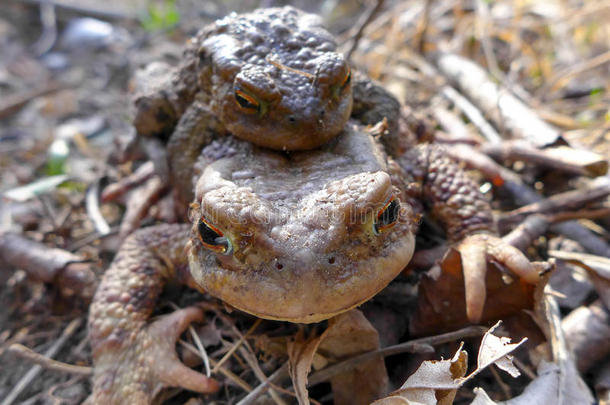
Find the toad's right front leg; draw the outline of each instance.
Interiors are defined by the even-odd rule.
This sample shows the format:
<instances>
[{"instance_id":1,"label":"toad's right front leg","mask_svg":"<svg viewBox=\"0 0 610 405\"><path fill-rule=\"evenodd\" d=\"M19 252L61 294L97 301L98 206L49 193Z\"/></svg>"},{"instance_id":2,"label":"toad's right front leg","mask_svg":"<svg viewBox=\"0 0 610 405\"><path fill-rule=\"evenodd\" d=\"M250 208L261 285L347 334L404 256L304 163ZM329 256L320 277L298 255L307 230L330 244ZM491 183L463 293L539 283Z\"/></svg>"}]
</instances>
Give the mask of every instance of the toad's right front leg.
<instances>
[{"instance_id":1,"label":"toad's right front leg","mask_svg":"<svg viewBox=\"0 0 610 405\"><path fill-rule=\"evenodd\" d=\"M91 404L149 404L159 390L165 386L177 386L203 393L215 392L218 388L217 382L183 365L178 358L175 351L176 341L189 324L203 319L203 313L199 308L189 307L160 318L152 323L148 322L165 281L170 278L183 278L186 283L187 256L185 250L190 232L190 225L160 225L139 230L126 239L111 266L104 275L90 308L89 321L89 337L92 348L94 366L93 391L86 403Z\"/></svg>"}]
</instances>

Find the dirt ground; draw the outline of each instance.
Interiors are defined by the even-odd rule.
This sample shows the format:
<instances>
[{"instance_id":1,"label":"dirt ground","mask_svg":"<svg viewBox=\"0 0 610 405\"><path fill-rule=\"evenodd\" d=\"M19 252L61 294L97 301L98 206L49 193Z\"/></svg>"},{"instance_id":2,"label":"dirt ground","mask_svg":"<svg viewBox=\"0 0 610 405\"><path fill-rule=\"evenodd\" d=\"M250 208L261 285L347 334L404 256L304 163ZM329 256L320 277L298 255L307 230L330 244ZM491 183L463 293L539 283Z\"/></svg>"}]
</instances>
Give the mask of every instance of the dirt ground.
<instances>
[{"instance_id":1,"label":"dirt ground","mask_svg":"<svg viewBox=\"0 0 610 405\"><path fill-rule=\"evenodd\" d=\"M472 404L479 386L496 402L516 398L511 404L542 403L519 395L528 387L534 394L544 396L536 381L561 393L547 395L548 403L570 404L570 395L582 399L589 390L600 404L610 404L610 205L607 166L610 155L610 4L606 1L402 1L196 1L192 0L79 2L73 1L4 0L0 12L0 229L75 255L86 264L76 269L85 279L73 289L57 283L57 273L44 280L0 257L0 394L0 404L16 403L29 404L70 404L83 402L91 390L86 368L75 371L64 367L38 366L15 348L17 343L68 365L92 366L86 331L87 311L93 288L119 247L118 233L126 202L100 203L99 190L131 173L143 162L124 162L123 149L135 132L131 125L131 80L135 71L153 61L179 62L185 41L206 24L229 13L287 4L321 15L344 53L350 53L352 65L379 81L429 127L425 136L446 144L454 157L460 158L492 202L503 235L539 213L549 226L523 246L532 261L554 261L556 270L546 291L558 305L553 313L535 307L546 301L532 291L525 291L548 328L537 326L526 316L512 317L503 333L531 339L514 353L521 376L516 379L495 368L487 368L457 391L454 404ZM225 384L218 394L204 396L175 389L165 390L159 404L236 403L261 382L259 371L269 376L287 361L285 342L296 334L296 325L269 321L258 322L252 317L224 310L222 304L207 296L216 306L208 311L208 323L198 328L211 359L219 360L248 332L247 343L224 366L237 377L217 376ZM418 276L405 275L362 309L378 331L382 348L415 339L406 315L422 308L416 297ZM499 106L475 101L481 88L471 91L438 62L443 54L456 54L481 66L491 80L521 99L528 112L499 118L485 109ZM448 340L434 352L385 356L391 389L398 389L424 360L450 358L463 340L470 355L469 368L474 369L481 333L472 338L466 333ZM171 301L183 306L202 300L199 294L173 285L165 290L158 313L172 312ZM587 388L541 381L541 358L558 367L558 373L578 383L580 374ZM433 224L424 226L417 249L441 245L444 237ZM320 403L334 403L329 378L309 389L309 396ZM530 207L525 189L542 199L572 190L576 196L562 196L543 207ZM151 209L142 226L169 219L162 202ZM481 113L482 124L460 103L460 94L471 101ZM491 169L468 152L474 150L496 161ZM90 207L97 207L109 229L104 233ZM282 403L280 398L263 395L255 403ZM447 332L430 323L426 336ZM574 223L578 230L571 233L556 224ZM185 350L184 360L194 366L199 362ZM293 395L279 394L285 403L297 403ZM284 390L292 390L289 378L277 383ZM325 324L306 329L312 335L325 329ZM514 140L525 141L524 151L515 146ZM431 389L439 395L440 386L430 381ZM51 250L48 261L60 260ZM562 326L549 336L553 323ZM527 204L529 211L515 211Z\"/></svg>"}]
</instances>

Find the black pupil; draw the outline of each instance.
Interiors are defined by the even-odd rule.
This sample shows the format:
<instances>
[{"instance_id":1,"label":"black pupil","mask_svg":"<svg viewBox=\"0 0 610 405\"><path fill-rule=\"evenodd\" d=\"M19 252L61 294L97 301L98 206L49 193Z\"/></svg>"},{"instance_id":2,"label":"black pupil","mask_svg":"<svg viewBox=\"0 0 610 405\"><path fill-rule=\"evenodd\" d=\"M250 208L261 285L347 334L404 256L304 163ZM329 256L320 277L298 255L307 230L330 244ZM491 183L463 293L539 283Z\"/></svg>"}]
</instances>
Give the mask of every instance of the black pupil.
<instances>
[{"instance_id":1,"label":"black pupil","mask_svg":"<svg viewBox=\"0 0 610 405\"><path fill-rule=\"evenodd\" d=\"M399 203L397 199L393 199L390 203L377 219L376 228L382 228L393 223L397 220L399 209Z\"/></svg>"},{"instance_id":2,"label":"black pupil","mask_svg":"<svg viewBox=\"0 0 610 405\"><path fill-rule=\"evenodd\" d=\"M350 71L347 75L347 76L344 82L343 86L347 86L350 83L351 79L351 73Z\"/></svg>"},{"instance_id":3,"label":"black pupil","mask_svg":"<svg viewBox=\"0 0 610 405\"><path fill-rule=\"evenodd\" d=\"M198 226L198 230L200 234L201 240L205 243L209 245L218 245L217 238L219 238L223 235L220 235L206 224L204 221L200 221Z\"/></svg>"},{"instance_id":4,"label":"black pupil","mask_svg":"<svg viewBox=\"0 0 610 405\"><path fill-rule=\"evenodd\" d=\"M235 95L237 101L240 105L241 107L251 109L258 109L258 105L256 105L252 103L245 98L240 95L240 94L236 92Z\"/></svg>"}]
</instances>

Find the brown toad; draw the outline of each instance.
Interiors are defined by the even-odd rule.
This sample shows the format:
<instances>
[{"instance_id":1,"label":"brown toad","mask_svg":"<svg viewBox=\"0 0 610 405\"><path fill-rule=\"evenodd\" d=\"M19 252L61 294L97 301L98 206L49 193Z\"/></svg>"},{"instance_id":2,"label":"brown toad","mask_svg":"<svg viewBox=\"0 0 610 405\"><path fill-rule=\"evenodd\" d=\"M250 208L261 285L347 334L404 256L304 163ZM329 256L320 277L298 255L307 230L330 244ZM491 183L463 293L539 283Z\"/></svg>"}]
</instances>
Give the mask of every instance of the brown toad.
<instances>
[{"instance_id":1,"label":"brown toad","mask_svg":"<svg viewBox=\"0 0 610 405\"><path fill-rule=\"evenodd\" d=\"M203 149L196 167L195 198L191 208L189 225L162 225L141 229L128 238L102 280L90 310L89 333L94 359L94 387L90 402L97 404L149 404L159 386L174 385L200 392L212 392L218 388L218 383L185 366L177 359L174 349L176 339L191 322L203 319L198 308L183 309L152 323L148 321L165 281L173 278L196 289L210 293L237 308L263 318L301 322L317 322L348 310L367 300L388 284L410 261L413 251L417 219L425 204L445 227L450 241L468 247L477 246L484 262L487 254L532 283L539 277L524 255L495 237L490 207L473 182L434 146L420 145L393 159L370 133L349 122L342 134L316 150L288 153L266 150L231 137L220 137ZM467 291L476 292L467 297L470 311L480 312L485 298L485 284L465 274ZM464 272L474 271L465 264Z\"/></svg>"},{"instance_id":2,"label":"brown toad","mask_svg":"<svg viewBox=\"0 0 610 405\"><path fill-rule=\"evenodd\" d=\"M155 159L161 175L169 174L171 184L178 184L180 189L189 189L190 178L182 175L190 170L200 150L215 137L230 134L263 147L281 150L304 150L319 147L340 133L351 114L364 123L373 124L386 117L394 126L400 108L398 102L384 91L379 91L372 102L371 95L376 86L362 75L352 73L343 55L338 53L334 38L322 25L319 17L288 6L281 8L266 8L243 14L232 14L204 28L188 42L179 67L172 69L154 64L137 74L134 125L140 136L167 141L168 160L172 166L166 171L164 158Z\"/></svg>"}]
</instances>

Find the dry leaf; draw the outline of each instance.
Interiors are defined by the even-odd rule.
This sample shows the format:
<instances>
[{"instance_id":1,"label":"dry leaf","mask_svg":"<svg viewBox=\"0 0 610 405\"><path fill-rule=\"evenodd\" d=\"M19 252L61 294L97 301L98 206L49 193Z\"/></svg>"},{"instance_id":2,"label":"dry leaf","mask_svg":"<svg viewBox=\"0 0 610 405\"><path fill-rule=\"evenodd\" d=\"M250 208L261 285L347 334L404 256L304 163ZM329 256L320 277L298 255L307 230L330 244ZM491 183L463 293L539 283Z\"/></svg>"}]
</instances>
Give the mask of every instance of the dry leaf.
<instances>
[{"instance_id":1,"label":"dry leaf","mask_svg":"<svg viewBox=\"0 0 610 405\"><path fill-rule=\"evenodd\" d=\"M523 339L517 343L510 343L510 339L495 336L491 333L498 327L499 323L486 332L482 339L478 355L477 368L465 378L467 367L467 352L460 347L451 360L424 361L418 369L407 380L400 389L392 393L392 395L375 402L371 405L413 405L417 404L430 405L451 405L459 388L486 367L494 363L512 375L518 375L518 371L507 356L527 340Z\"/></svg>"},{"instance_id":2,"label":"dry leaf","mask_svg":"<svg viewBox=\"0 0 610 405\"><path fill-rule=\"evenodd\" d=\"M370 405L425 405L425 403L420 402L416 402L410 401L402 397L398 396L391 396L376 401Z\"/></svg>"},{"instance_id":3,"label":"dry leaf","mask_svg":"<svg viewBox=\"0 0 610 405\"><path fill-rule=\"evenodd\" d=\"M425 335L454 330L469 324L466 314L464 287L464 281L460 254L452 248L447 254L440 265L433 268L439 274L435 276L432 270L426 274L419 284L417 310L411 321L410 330L415 335ZM520 312L524 309L533 309L535 285L529 284L516 278L506 277L495 263L488 263L486 278L487 296L481 321L483 323L503 319ZM541 283L546 281L542 278Z\"/></svg>"},{"instance_id":4,"label":"dry leaf","mask_svg":"<svg viewBox=\"0 0 610 405\"><path fill-rule=\"evenodd\" d=\"M305 339L301 328L296 335L294 341L288 343L289 367L289 373L291 377L296 396L300 405L310 405L307 387L307 377L310 370L314 355L320 342L320 337Z\"/></svg>"},{"instance_id":5,"label":"dry leaf","mask_svg":"<svg viewBox=\"0 0 610 405\"><path fill-rule=\"evenodd\" d=\"M563 371L557 364L544 362L539 365L538 377L528 385L522 394L510 400L499 403L491 400L484 390L480 388L475 389L476 398L470 405L573 405L587 405L595 403L593 398L578 376L573 363L563 362Z\"/></svg>"},{"instance_id":6,"label":"dry leaf","mask_svg":"<svg viewBox=\"0 0 610 405\"><path fill-rule=\"evenodd\" d=\"M359 354L379 349L379 336L377 331L360 311L352 310L331 319L328 328L322 335L317 354L323 355L328 360L334 362ZM387 393L388 377L383 357L380 355L372 360L359 364L349 372L342 373L332 378L331 383L335 405L366 405Z\"/></svg>"},{"instance_id":7,"label":"dry leaf","mask_svg":"<svg viewBox=\"0 0 610 405\"><path fill-rule=\"evenodd\" d=\"M500 322L498 322L483 336L477 359L477 369L472 375L483 369L493 363L500 368L508 373L515 378L519 376L520 374L519 370L512 364L512 356L507 355L525 342L528 338L523 338L519 343L510 343L510 338L504 337L497 337L491 333L499 326Z\"/></svg>"},{"instance_id":8,"label":"dry leaf","mask_svg":"<svg viewBox=\"0 0 610 405\"><path fill-rule=\"evenodd\" d=\"M377 332L360 311L352 310L329 319L329 326L320 337L305 339L301 330L295 337L294 341L288 343L289 369L296 395L300 405L309 405L309 400L307 387L308 375L313 364L326 364L330 362L335 362L354 355L378 349L379 345L379 337ZM385 393L387 389L388 379L383 356L360 364L350 371L334 376L331 380L335 404L368 404Z\"/></svg>"},{"instance_id":9,"label":"dry leaf","mask_svg":"<svg viewBox=\"0 0 610 405\"><path fill-rule=\"evenodd\" d=\"M574 252L569 252L557 250L550 250L549 255L581 267L587 271L592 282L595 288L606 307L610 308L610 258L603 257L584 253Z\"/></svg>"},{"instance_id":10,"label":"dry leaf","mask_svg":"<svg viewBox=\"0 0 610 405\"><path fill-rule=\"evenodd\" d=\"M424 405L448 405L452 404L457 389L461 384L461 379L465 375L467 368L467 353L460 347L451 360L428 361L424 361L421 365L407 380L400 389L396 391L390 396L374 402L372 405L402 405L406 404L413 405L419 404Z\"/></svg>"}]
</instances>

